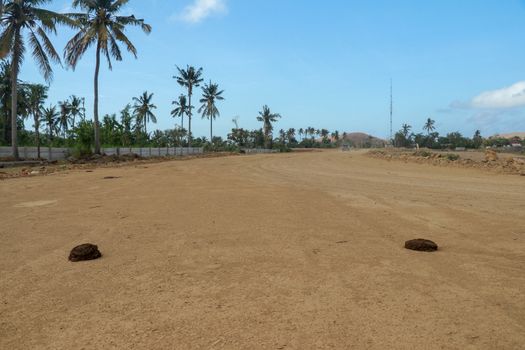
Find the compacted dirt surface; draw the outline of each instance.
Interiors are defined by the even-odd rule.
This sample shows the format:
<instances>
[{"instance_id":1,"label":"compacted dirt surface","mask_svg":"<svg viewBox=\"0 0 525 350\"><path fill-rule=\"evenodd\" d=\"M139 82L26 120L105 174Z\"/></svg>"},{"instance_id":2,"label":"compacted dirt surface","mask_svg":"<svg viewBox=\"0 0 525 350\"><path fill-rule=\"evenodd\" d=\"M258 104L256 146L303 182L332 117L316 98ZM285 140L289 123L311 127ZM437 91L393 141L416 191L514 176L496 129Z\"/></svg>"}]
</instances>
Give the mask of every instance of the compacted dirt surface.
<instances>
[{"instance_id":1,"label":"compacted dirt surface","mask_svg":"<svg viewBox=\"0 0 525 350\"><path fill-rule=\"evenodd\" d=\"M52 175L10 179L0 182L0 349L431 349L523 349L525 342L525 178L473 169L450 168L374 159L357 152L327 152L196 159L189 161L58 172ZM82 243L98 244L102 259L75 263L67 261L70 249ZM430 239L439 244L439 252L427 253L404 250L404 241L416 238Z\"/></svg>"}]
</instances>

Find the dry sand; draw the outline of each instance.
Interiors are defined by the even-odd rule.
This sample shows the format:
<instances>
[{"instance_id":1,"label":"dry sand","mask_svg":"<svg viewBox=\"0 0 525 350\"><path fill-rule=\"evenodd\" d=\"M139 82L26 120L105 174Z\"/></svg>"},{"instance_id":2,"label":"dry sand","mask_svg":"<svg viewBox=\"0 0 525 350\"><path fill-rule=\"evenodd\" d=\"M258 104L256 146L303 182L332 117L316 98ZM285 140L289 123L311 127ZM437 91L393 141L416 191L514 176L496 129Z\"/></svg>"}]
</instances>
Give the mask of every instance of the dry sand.
<instances>
[{"instance_id":1,"label":"dry sand","mask_svg":"<svg viewBox=\"0 0 525 350\"><path fill-rule=\"evenodd\" d=\"M93 172L74 171L58 173L51 176L13 179L0 182L0 349L491 349L523 349L525 345L525 178L484 172L476 169L439 168L428 165L383 161L356 153L324 152L220 158L98 169ZM69 263L66 258L72 246L85 242L98 243L104 258L86 263ZM443 248L438 253L419 253L403 249L404 240L421 237L434 240ZM104 181L105 176L121 177Z\"/></svg>"}]
</instances>

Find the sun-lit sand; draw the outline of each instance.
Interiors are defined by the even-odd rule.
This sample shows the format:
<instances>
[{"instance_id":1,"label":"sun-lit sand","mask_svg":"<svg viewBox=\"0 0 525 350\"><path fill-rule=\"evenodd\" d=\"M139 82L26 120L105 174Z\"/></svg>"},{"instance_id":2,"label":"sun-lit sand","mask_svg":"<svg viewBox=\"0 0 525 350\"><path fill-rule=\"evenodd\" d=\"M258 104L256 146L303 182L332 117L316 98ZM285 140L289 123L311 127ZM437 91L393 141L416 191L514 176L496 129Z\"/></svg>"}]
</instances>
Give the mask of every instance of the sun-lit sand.
<instances>
[{"instance_id":1,"label":"sun-lit sand","mask_svg":"<svg viewBox=\"0 0 525 350\"><path fill-rule=\"evenodd\" d=\"M99 169L89 173L81 170L36 177L0 181L0 349L447 349L524 349L525 333L525 178L470 169L449 168L372 159L359 152L325 152L229 157ZM88 242L99 245L103 259L74 264L67 260L71 247ZM419 253L403 249L404 241L415 238L431 239L441 245L437 253Z\"/></svg>"}]
</instances>

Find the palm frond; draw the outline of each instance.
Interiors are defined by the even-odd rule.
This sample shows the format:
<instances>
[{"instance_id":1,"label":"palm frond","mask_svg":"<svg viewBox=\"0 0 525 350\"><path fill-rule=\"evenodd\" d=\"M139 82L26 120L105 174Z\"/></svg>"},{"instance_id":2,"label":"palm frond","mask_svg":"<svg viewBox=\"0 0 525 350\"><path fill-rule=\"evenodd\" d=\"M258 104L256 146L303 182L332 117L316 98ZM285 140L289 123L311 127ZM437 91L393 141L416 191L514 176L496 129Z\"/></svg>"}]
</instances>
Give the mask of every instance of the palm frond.
<instances>
[{"instance_id":1,"label":"palm frond","mask_svg":"<svg viewBox=\"0 0 525 350\"><path fill-rule=\"evenodd\" d=\"M39 69L43 75L46 81L50 81L52 78L52 69L47 56L44 48L39 41L36 35L33 31L30 31L29 36L29 43L33 51L32 52L33 57L37 63Z\"/></svg>"}]
</instances>

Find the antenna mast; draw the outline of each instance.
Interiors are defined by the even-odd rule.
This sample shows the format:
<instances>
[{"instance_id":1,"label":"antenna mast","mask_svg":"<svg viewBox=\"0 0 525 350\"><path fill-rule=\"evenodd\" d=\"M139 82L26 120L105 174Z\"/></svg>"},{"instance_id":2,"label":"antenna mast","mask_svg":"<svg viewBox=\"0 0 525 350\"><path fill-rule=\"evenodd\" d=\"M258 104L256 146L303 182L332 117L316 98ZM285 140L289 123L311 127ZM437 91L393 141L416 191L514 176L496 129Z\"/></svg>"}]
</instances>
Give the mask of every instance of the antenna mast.
<instances>
[{"instance_id":1,"label":"antenna mast","mask_svg":"<svg viewBox=\"0 0 525 350\"><path fill-rule=\"evenodd\" d=\"M391 78L390 85L390 143L394 142L393 141L393 85L392 80Z\"/></svg>"}]
</instances>

